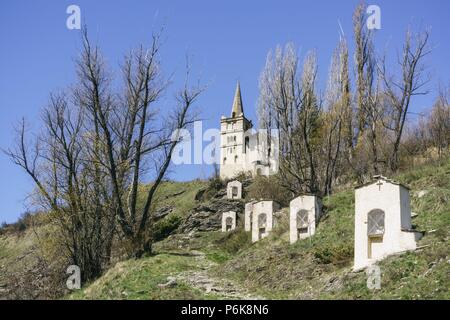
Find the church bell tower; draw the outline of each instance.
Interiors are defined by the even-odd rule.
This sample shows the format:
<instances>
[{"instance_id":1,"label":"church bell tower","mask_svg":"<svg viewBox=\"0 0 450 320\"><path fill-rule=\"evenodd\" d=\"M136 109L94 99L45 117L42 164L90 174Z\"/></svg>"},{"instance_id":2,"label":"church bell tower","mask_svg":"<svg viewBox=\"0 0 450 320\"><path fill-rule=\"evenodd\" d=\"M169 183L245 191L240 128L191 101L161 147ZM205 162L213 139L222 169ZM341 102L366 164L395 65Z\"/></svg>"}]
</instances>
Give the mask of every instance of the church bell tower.
<instances>
[{"instance_id":1,"label":"church bell tower","mask_svg":"<svg viewBox=\"0 0 450 320\"><path fill-rule=\"evenodd\" d=\"M246 131L253 127L251 123L246 117L245 119L241 93L240 85L238 81L236 88L230 117L221 116L221 132L220 155L220 175L222 179L231 178L240 173L247 170L246 165L246 155L249 147L248 144L248 139L244 136Z\"/></svg>"}]
</instances>

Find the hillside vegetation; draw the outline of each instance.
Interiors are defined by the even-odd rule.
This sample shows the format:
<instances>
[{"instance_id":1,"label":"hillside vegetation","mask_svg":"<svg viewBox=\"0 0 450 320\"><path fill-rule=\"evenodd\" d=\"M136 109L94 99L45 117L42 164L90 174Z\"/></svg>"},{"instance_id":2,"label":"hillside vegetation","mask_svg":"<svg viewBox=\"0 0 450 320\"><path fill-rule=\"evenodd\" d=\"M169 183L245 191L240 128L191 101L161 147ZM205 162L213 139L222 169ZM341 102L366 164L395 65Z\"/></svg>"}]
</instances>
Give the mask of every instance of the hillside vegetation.
<instances>
[{"instance_id":1,"label":"hillside vegetation","mask_svg":"<svg viewBox=\"0 0 450 320\"><path fill-rule=\"evenodd\" d=\"M176 228L191 210L206 203L208 199L195 200L208 186L207 182L197 181L186 183L166 182L159 193L161 208L171 211L159 222L163 240L155 243L155 255L118 262L100 278L92 283L84 285L81 290L66 296L70 299L240 299L254 298L283 299L450 299L450 160L439 164L423 166L400 174L394 178L411 187L412 211L417 214L412 221L418 230L425 231L425 236L418 242L419 250L389 257L379 263L382 273L381 290L367 290L365 272L352 272L353 254L353 234L354 194L353 189L347 189L324 199L324 214L313 237L290 245L288 239L288 227L287 218L281 221L271 235L255 244L251 244L249 233L244 232L241 224L234 232L224 233L217 231L180 233ZM25 245L31 241L28 235L19 237L3 235L0 239L0 266L21 254Z\"/></svg>"}]
</instances>

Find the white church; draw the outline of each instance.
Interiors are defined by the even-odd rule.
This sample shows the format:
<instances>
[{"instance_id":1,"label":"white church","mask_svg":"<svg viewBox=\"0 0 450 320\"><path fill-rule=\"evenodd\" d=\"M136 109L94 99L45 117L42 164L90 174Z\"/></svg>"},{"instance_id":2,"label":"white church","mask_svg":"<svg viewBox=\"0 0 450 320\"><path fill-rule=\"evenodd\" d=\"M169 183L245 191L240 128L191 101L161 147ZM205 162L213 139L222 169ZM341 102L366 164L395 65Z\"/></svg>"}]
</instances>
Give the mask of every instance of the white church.
<instances>
[{"instance_id":1,"label":"white church","mask_svg":"<svg viewBox=\"0 0 450 320\"><path fill-rule=\"evenodd\" d=\"M250 173L252 176L261 175L267 176L278 172L278 136L271 133L270 135L263 130L254 131L252 122L245 117L243 107L240 86L238 81L237 85L230 117L221 116L220 161L220 177L223 179L230 179L241 173Z\"/></svg>"}]
</instances>

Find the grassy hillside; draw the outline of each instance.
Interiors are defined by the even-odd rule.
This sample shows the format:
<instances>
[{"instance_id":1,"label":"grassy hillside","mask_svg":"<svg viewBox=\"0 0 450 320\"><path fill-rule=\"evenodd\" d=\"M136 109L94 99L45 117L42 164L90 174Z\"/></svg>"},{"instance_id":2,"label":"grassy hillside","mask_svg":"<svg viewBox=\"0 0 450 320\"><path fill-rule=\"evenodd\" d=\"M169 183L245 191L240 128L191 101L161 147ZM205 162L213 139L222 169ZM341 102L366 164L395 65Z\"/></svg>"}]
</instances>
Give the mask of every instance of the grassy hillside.
<instances>
[{"instance_id":1,"label":"grassy hillside","mask_svg":"<svg viewBox=\"0 0 450 320\"><path fill-rule=\"evenodd\" d=\"M195 257L187 255L186 256L173 254L161 254L155 257L136 260L132 260L118 263L102 277L84 289L70 296L71 299L192 299L215 298L215 295L204 294L198 289L193 288L186 284L179 284L162 289L158 285L163 285L168 282L166 278L171 275L189 270L196 270L200 268L196 263Z\"/></svg>"},{"instance_id":2,"label":"grassy hillside","mask_svg":"<svg viewBox=\"0 0 450 320\"><path fill-rule=\"evenodd\" d=\"M65 266L62 270L58 261L54 261L54 252L56 248L51 240L54 236L49 227L45 222L45 215L40 215L17 223L13 225L9 225L0 230L0 298L19 298L26 299L39 298L44 299L60 297L65 288ZM175 230L183 217L196 205L195 195L207 185L206 181L197 180L189 182L163 182L156 196L158 200L158 205L156 209L166 214L164 218L156 223L156 236L162 238ZM117 247L114 259L121 259L121 250ZM142 198L148 186L142 186L141 191Z\"/></svg>"},{"instance_id":3,"label":"grassy hillside","mask_svg":"<svg viewBox=\"0 0 450 320\"><path fill-rule=\"evenodd\" d=\"M412 222L418 230L427 232L419 242L420 250L390 257L379 263L382 273L381 290L367 290L365 272L352 272L353 256L353 238L354 194L353 189L340 192L324 199L324 215L313 237L290 245L288 241L288 219L283 219L269 237L251 245L250 234L243 231L241 227L231 233L211 232L201 232L190 234L179 234L174 231L179 222L196 206L203 202L194 199L197 193L207 187L207 182L197 181L184 183L166 182L158 194L158 208L170 208L170 213L159 223L165 238L154 245L156 255L136 260L128 260L117 263L102 277L93 283L85 285L81 290L67 297L71 299L225 299L267 298L292 299L450 299L450 159L439 165L429 165L413 169L394 178L411 187L412 211L417 213ZM5 239L0 240L0 263L10 249L5 249Z\"/></svg>"},{"instance_id":4,"label":"grassy hillside","mask_svg":"<svg viewBox=\"0 0 450 320\"><path fill-rule=\"evenodd\" d=\"M188 270L206 269L210 278L230 281L237 287L259 297L289 299L398 299L450 299L450 160L439 166L425 166L402 174L395 178L412 187L412 207L417 216L412 220L418 229L427 232L418 245L424 247L417 251L391 257L379 263L382 273L381 290L367 290L365 272L351 272L353 257L353 230L354 198L353 189L341 192L324 199L324 216L313 238L300 241L293 245L288 245L288 221L281 222L270 237L252 245L248 234L239 229L231 233L209 232L190 237L183 235L173 235L154 246L161 254L138 261L125 261L119 265L125 272L110 271L121 275L120 281L110 277L109 273L97 282L71 297L80 298L125 298L118 293L123 289L131 292L127 297L142 298L138 291L148 298L215 298L224 296L207 294L207 290L200 291L181 279L174 288L160 289L157 284L166 282L168 276L176 276ZM186 241L190 250L201 250L212 265L206 267L197 263L189 256L180 256L179 241Z\"/></svg>"},{"instance_id":5,"label":"grassy hillside","mask_svg":"<svg viewBox=\"0 0 450 320\"><path fill-rule=\"evenodd\" d=\"M418 229L427 232L418 245L425 247L415 252L389 258L379 264L382 274L381 290L373 291L367 289L365 272L354 273L350 270L353 259L353 230L354 200L353 190L339 193L323 200L325 215L317 229L316 234L311 240L307 239L288 246L287 226L282 226L276 234L241 252L235 257L218 268L217 273L233 278L263 295L272 298L342 298L347 299L362 298L367 299L390 298L415 299L419 298L434 299L450 299L450 161L440 166L428 166L405 173L395 178L412 187L412 210L419 215L412 220Z\"/></svg>"},{"instance_id":6,"label":"grassy hillside","mask_svg":"<svg viewBox=\"0 0 450 320\"><path fill-rule=\"evenodd\" d=\"M0 299L5 298L21 298L25 299L40 298L44 298L49 297L49 293L44 290L36 291L32 289L42 285L42 277L36 277L36 275L42 268L41 262L38 257L36 242L37 243L36 235L31 229L17 233L0 235Z\"/></svg>"}]
</instances>

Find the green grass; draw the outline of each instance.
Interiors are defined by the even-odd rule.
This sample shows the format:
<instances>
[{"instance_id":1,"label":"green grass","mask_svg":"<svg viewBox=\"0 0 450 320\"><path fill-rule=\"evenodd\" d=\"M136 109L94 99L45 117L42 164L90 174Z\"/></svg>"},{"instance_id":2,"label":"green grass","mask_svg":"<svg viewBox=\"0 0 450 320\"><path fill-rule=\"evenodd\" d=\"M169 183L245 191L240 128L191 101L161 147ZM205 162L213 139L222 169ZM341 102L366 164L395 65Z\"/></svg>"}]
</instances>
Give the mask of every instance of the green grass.
<instances>
[{"instance_id":1,"label":"green grass","mask_svg":"<svg viewBox=\"0 0 450 320\"><path fill-rule=\"evenodd\" d=\"M27 230L18 234L5 234L0 237L0 284L7 284L16 281L13 279L26 270L32 270L34 266L38 263L37 255L35 254L34 247L37 241L35 233L31 230Z\"/></svg>"},{"instance_id":2,"label":"green grass","mask_svg":"<svg viewBox=\"0 0 450 320\"><path fill-rule=\"evenodd\" d=\"M8 251L9 251L5 241L1 238L0 239L0 260L6 258L8 255Z\"/></svg>"},{"instance_id":3,"label":"green grass","mask_svg":"<svg viewBox=\"0 0 450 320\"><path fill-rule=\"evenodd\" d=\"M108 271L104 276L81 290L69 296L68 299L133 299L137 300L142 299L211 299L216 297L213 295L207 295L183 283L177 283L175 287L159 288L157 284L163 284L167 282L167 277L188 270L197 270L199 267L194 257L171 254L162 254L137 260L130 260L119 263Z\"/></svg>"},{"instance_id":4,"label":"green grass","mask_svg":"<svg viewBox=\"0 0 450 320\"><path fill-rule=\"evenodd\" d=\"M168 215L156 223L154 227L153 233L156 241L160 241L175 231L184 216L185 217L189 211L193 209L199 203L194 199L197 193L208 185L208 181L196 180L188 182L176 182L168 181L161 183L161 184L156 194L153 209L156 210L165 207L169 207L173 209ZM140 196L138 201L138 205L141 210L144 205L145 193L148 190L149 186L140 186Z\"/></svg>"},{"instance_id":5,"label":"green grass","mask_svg":"<svg viewBox=\"0 0 450 320\"><path fill-rule=\"evenodd\" d=\"M195 180L187 182L181 182L165 181L161 183L155 195L153 209L155 210L162 207L170 206L174 209L168 216L175 216L184 217L190 210L196 206L195 196L199 190L203 189L208 185L208 181L198 180ZM141 185L139 189L139 195L137 204L140 211L143 208L146 196L146 192L152 185Z\"/></svg>"},{"instance_id":6,"label":"green grass","mask_svg":"<svg viewBox=\"0 0 450 320\"><path fill-rule=\"evenodd\" d=\"M350 272L353 261L354 203L354 191L350 190L338 193L324 199L324 215L313 238L299 241L293 245L289 245L287 239L287 228L277 231L277 237L273 235L240 252L217 268L216 273L237 280L253 291L270 298L276 298L367 299L450 299L449 287L450 283L450 160L437 166L432 165L415 168L394 178L412 187L412 210L419 215L412 220L419 230L431 231L419 242L419 246L428 246L418 251L390 257L379 263L382 273L382 290L368 290L366 284L367 278L364 272L356 273ZM419 198L414 195L421 190L428 190L427 194Z\"/></svg>"},{"instance_id":7,"label":"green grass","mask_svg":"<svg viewBox=\"0 0 450 320\"><path fill-rule=\"evenodd\" d=\"M278 299L450 299L450 159L437 164L421 166L402 173L393 178L411 187L411 210L419 215L412 220L415 227L427 232L417 245L425 247L417 251L389 257L378 264L382 271L381 290L368 290L366 272L352 272L354 231L354 189L344 190L323 199L324 214L312 238L299 241L291 246L288 241L288 224L285 218L268 237L252 245L249 232L243 232L242 226L232 232L205 232L192 235L173 234L154 244L155 255L138 260L129 260L118 263L100 278L67 298L72 299L211 299L220 297L204 293L182 282L171 288L160 289L157 285L167 282L167 277L183 272L203 269L206 262L215 264L210 271L212 277L231 279L254 295ZM194 198L198 191L208 186L203 180L182 183L168 182L163 183L157 197L157 207L173 206L174 210L159 223L163 234L167 236L191 209L200 204ZM31 235L21 238L0 238L0 264L15 258L32 243ZM202 263L188 253L195 250L204 252L206 258ZM426 190L426 194L419 198L416 192Z\"/></svg>"}]
</instances>

